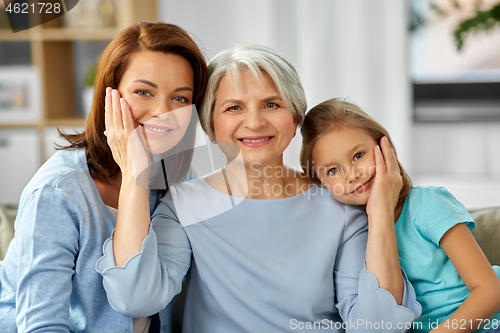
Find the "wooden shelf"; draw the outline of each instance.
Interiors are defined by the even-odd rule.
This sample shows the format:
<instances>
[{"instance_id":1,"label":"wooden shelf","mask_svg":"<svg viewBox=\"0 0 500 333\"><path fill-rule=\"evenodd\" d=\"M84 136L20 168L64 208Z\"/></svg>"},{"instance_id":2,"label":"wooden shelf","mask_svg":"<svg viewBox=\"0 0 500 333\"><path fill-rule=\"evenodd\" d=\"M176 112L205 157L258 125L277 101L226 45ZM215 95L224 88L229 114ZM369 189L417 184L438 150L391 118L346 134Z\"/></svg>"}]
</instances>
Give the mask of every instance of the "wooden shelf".
<instances>
[{"instance_id":1,"label":"wooden shelf","mask_svg":"<svg viewBox=\"0 0 500 333\"><path fill-rule=\"evenodd\" d=\"M30 38L31 34L29 30L20 32L14 33L10 30L6 29L1 29L0 32L0 40L3 41L15 41L30 40Z\"/></svg>"},{"instance_id":2,"label":"wooden shelf","mask_svg":"<svg viewBox=\"0 0 500 333\"><path fill-rule=\"evenodd\" d=\"M78 117L74 118L67 118L53 119L45 120L43 124L47 127L85 127L86 119L82 117Z\"/></svg>"},{"instance_id":3,"label":"wooden shelf","mask_svg":"<svg viewBox=\"0 0 500 333\"><path fill-rule=\"evenodd\" d=\"M38 128L40 125L40 123L36 122L0 122L0 129L11 129L30 128Z\"/></svg>"},{"instance_id":4,"label":"wooden shelf","mask_svg":"<svg viewBox=\"0 0 500 333\"><path fill-rule=\"evenodd\" d=\"M49 127L85 127L86 120L82 117L77 115L75 101L75 70L73 53L75 41L110 41L124 28L136 22L145 21L153 22L158 21L158 0L120 0L115 3L115 17L116 27L106 28L64 28L62 16L46 23L26 30L14 33L9 29L0 29L0 41L28 41L30 45L32 66L37 67L40 77L41 101L41 116L39 121L33 122L0 122L0 129L19 129L30 128L38 130L41 144L41 163L45 162L45 155L43 147L45 129Z\"/></svg>"},{"instance_id":5,"label":"wooden shelf","mask_svg":"<svg viewBox=\"0 0 500 333\"><path fill-rule=\"evenodd\" d=\"M88 29L83 30L83 29L55 28L48 29L41 29L31 32L31 40L42 41L110 41L116 36L119 31L115 28L104 28L100 29L96 28Z\"/></svg>"}]
</instances>

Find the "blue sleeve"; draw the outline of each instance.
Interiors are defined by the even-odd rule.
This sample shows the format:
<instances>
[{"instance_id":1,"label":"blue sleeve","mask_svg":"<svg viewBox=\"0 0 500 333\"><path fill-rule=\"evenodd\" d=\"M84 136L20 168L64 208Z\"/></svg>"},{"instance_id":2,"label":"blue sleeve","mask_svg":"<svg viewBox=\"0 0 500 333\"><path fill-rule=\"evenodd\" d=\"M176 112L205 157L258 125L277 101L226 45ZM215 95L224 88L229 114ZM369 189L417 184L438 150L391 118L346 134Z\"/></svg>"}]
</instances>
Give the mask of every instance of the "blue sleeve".
<instances>
[{"instance_id":1,"label":"blue sleeve","mask_svg":"<svg viewBox=\"0 0 500 333\"><path fill-rule=\"evenodd\" d=\"M103 284L107 294L108 300L113 309L122 314L133 317L142 317L154 314L162 310L169 304L173 297L181 291L182 281L191 264L191 248L187 237L177 218L169 192L161 201L153 215L149 235L144 239L142 251L129 259L123 267L117 267L114 262L112 239L106 240L103 249L104 255L97 262L96 269L103 277Z\"/></svg>"},{"instance_id":2,"label":"blue sleeve","mask_svg":"<svg viewBox=\"0 0 500 333\"><path fill-rule=\"evenodd\" d=\"M45 186L32 193L20 207L19 213L16 221L16 244L19 254L18 270L17 274L18 284L16 299L16 321L19 332L69 332L69 313L75 262L79 249L78 213L74 202L55 188L49 186Z\"/></svg>"},{"instance_id":3,"label":"blue sleeve","mask_svg":"<svg viewBox=\"0 0 500 333\"><path fill-rule=\"evenodd\" d=\"M415 196L415 199L422 200L416 218L413 222L420 233L435 244L439 246L440 238L450 229L457 224L465 222L471 231L475 228L475 223L470 215L464 205L459 202L447 189L440 187L427 187L421 189L420 195Z\"/></svg>"},{"instance_id":4,"label":"blue sleeve","mask_svg":"<svg viewBox=\"0 0 500 333\"><path fill-rule=\"evenodd\" d=\"M336 306L346 326L346 332L372 332L378 330L372 325L385 325L381 331L388 332L406 332L405 326L414 321L421 314L421 307L416 301L416 297L412 286L404 275L404 295L402 305L398 305L392 295L387 291L378 287L378 282L374 274L366 270L365 259L368 230L366 213L354 206L346 206L346 222L342 241L339 247L335 264L334 273L335 288L337 300Z\"/></svg>"}]
</instances>

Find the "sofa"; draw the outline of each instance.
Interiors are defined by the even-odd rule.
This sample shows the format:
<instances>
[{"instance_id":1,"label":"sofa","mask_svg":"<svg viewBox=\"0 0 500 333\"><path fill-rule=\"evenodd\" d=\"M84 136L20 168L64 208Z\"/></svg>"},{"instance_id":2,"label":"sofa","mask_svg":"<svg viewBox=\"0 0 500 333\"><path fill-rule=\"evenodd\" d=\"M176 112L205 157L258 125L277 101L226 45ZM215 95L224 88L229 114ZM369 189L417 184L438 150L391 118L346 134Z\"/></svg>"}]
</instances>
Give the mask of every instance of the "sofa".
<instances>
[{"instance_id":1,"label":"sofa","mask_svg":"<svg viewBox=\"0 0 500 333\"><path fill-rule=\"evenodd\" d=\"M488 259L492 265L500 265L500 207L491 207L489 208L477 209L469 211L472 217L476 223L476 227L473 234ZM0 263L4 256L8 246L14 234L14 222L17 211L17 207L12 205L0 205ZM183 292L174 298L172 332L181 332L185 296L186 286L184 280Z\"/></svg>"},{"instance_id":2,"label":"sofa","mask_svg":"<svg viewBox=\"0 0 500 333\"><path fill-rule=\"evenodd\" d=\"M492 265L500 265L500 206L471 210L469 211L476 224L476 228L473 232L473 234L486 256ZM13 205L0 205L0 260L2 260L5 255L8 246L14 234L14 222L17 211L17 206Z\"/></svg>"},{"instance_id":3,"label":"sofa","mask_svg":"<svg viewBox=\"0 0 500 333\"><path fill-rule=\"evenodd\" d=\"M492 207L488 208L469 210L469 211L473 219L476 223L476 229L472 232L477 241L491 264L500 266L500 207Z\"/></svg>"}]
</instances>

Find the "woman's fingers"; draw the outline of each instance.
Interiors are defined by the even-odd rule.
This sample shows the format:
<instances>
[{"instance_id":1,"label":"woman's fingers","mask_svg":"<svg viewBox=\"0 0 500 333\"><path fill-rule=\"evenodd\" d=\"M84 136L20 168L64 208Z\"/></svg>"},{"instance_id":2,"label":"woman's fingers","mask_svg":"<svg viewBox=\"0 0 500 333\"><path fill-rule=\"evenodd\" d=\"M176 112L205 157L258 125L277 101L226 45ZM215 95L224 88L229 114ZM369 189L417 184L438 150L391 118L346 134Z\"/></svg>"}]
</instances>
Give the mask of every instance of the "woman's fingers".
<instances>
[{"instance_id":1,"label":"woman's fingers","mask_svg":"<svg viewBox=\"0 0 500 333\"><path fill-rule=\"evenodd\" d=\"M133 119L131 111L129 106L127 102L124 98L120 98L121 109L122 113L123 125L125 132L125 133L130 134L134 129L135 128Z\"/></svg>"},{"instance_id":2,"label":"woman's fingers","mask_svg":"<svg viewBox=\"0 0 500 333\"><path fill-rule=\"evenodd\" d=\"M113 89L112 92L112 102L113 124L116 129L123 129L122 110L121 111L120 95L118 91L119 90Z\"/></svg>"},{"instance_id":3,"label":"woman's fingers","mask_svg":"<svg viewBox=\"0 0 500 333\"><path fill-rule=\"evenodd\" d=\"M112 88L108 87L106 88L105 103L105 131L105 135L109 134L112 124L113 119L112 116L112 99L111 94Z\"/></svg>"}]
</instances>

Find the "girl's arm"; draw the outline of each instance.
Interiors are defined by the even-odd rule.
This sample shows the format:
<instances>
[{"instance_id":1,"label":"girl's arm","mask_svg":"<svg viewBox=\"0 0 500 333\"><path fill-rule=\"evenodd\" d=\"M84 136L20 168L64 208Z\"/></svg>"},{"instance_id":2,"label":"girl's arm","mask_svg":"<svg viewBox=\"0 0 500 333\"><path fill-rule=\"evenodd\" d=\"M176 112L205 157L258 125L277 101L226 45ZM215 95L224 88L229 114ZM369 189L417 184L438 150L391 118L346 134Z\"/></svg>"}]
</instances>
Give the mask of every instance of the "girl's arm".
<instances>
[{"instance_id":1,"label":"girl's arm","mask_svg":"<svg viewBox=\"0 0 500 333\"><path fill-rule=\"evenodd\" d=\"M478 329L480 324L485 324L484 320L490 318L500 311L500 281L492 268L490 264L465 223L459 223L447 231L440 240L440 245L450 259L452 263L469 290L470 294L463 303L448 320L442 323L435 329L430 332L459 332L464 333L473 332Z\"/></svg>"},{"instance_id":2,"label":"girl's arm","mask_svg":"<svg viewBox=\"0 0 500 333\"><path fill-rule=\"evenodd\" d=\"M380 144L382 149L378 146L374 147L374 151L376 166L376 173L372 187L366 210L368 215L369 229L366 253L366 268L376 276L379 283L379 287L388 291L392 294L398 304L401 305L404 289L403 278L399 260L398 250L394 224L395 220L394 214L402 184L402 180L399 168L395 154L387 138L383 137Z\"/></svg>"},{"instance_id":3,"label":"girl's arm","mask_svg":"<svg viewBox=\"0 0 500 333\"><path fill-rule=\"evenodd\" d=\"M135 159L147 160L146 152L139 149L133 149L133 142L128 140L134 133L134 123L130 109L126 101L120 95L118 91L107 87L105 104L106 134L114 159L120 168L122 178L118 204L118 215L113 238L113 250L116 266L123 266L133 256L141 251L143 242L149 232L150 218L148 194L148 190L137 185L131 162L131 157Z\"/></svg>"},{"instance_id":4,"label":"girl's arm","mask_svg":"<svg viewBox=\"0 0 500 333\"><path fill-rule=\"evenodd\" d=\"M367 270L365 265L368 230L365 211L357 207L346 205L346 223L340 245L337 253L334 271L335 295L337 301L335 305L338 309L341 317L345 324L346 332L365 333L381 332L390 333L401 333L406 332L413 322L421 313L421 305L417 302L413 288L407 279L403 279L404 283L404 293L401 306L397 304L392 294L381 288L378 280L373 273Z\"/></svg>"}]
</instances>

